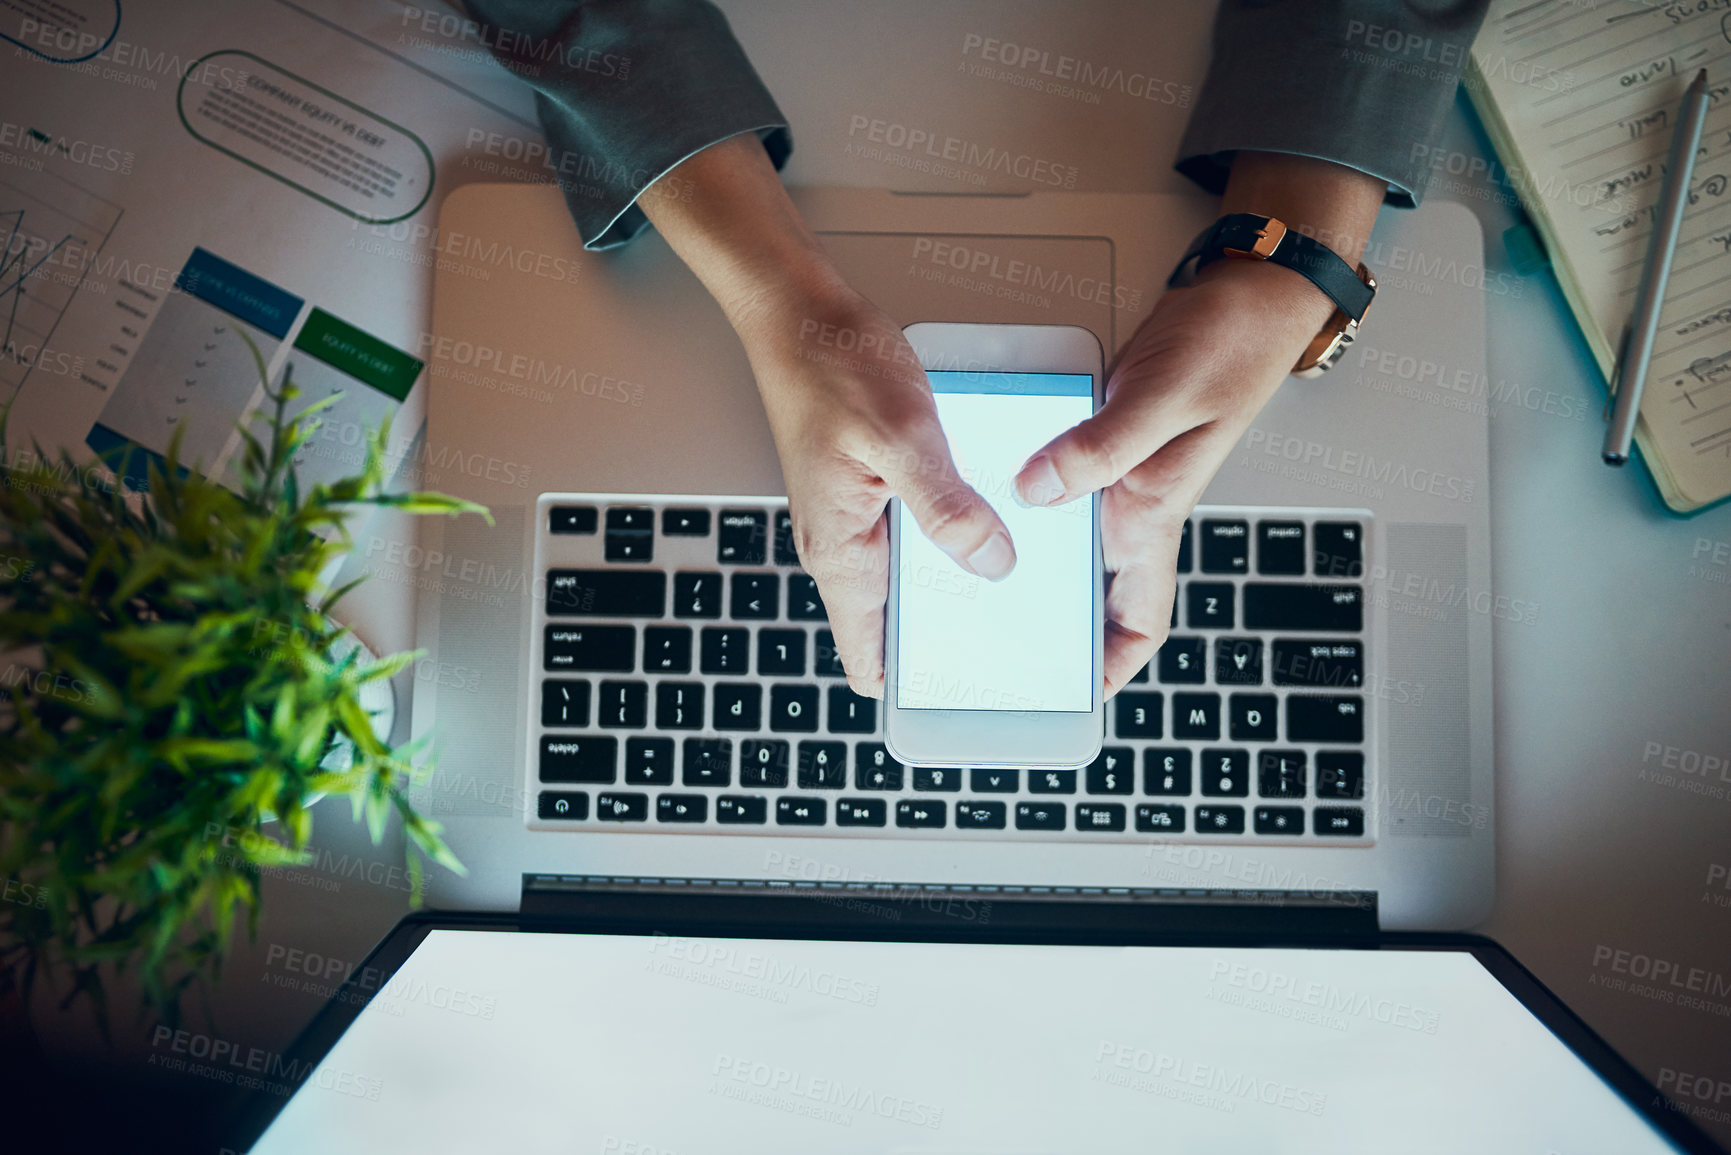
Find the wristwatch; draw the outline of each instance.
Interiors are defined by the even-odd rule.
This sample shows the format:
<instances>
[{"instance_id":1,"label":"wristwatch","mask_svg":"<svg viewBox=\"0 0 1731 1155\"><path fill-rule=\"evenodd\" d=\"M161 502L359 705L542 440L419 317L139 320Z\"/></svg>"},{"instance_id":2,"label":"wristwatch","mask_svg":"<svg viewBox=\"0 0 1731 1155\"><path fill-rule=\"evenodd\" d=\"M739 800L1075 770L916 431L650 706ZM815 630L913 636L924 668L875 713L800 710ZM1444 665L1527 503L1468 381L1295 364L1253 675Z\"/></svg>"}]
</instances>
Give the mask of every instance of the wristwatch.
<instances>
[{"instance_id":1,"label":"wristwatch","mask_svg":"<svg viewBox=\"0 0 1731 1155\"><path fill-rule=\"evenodd\" d=\"M1290 228L1276 218L1248 213L1224 215L1198 236L1167 282L1170 288L1190 284L1197 272L1217 260L1228 258L1262 260L1285 266L1305 276L1336 304L1335 311L1292 368L1292 376L1317 377L1336 364L1354 339L1359 326L1375 294L1376 282L1362 262L1355 269L1327 246Z\"/></svg>"}]
</instances>

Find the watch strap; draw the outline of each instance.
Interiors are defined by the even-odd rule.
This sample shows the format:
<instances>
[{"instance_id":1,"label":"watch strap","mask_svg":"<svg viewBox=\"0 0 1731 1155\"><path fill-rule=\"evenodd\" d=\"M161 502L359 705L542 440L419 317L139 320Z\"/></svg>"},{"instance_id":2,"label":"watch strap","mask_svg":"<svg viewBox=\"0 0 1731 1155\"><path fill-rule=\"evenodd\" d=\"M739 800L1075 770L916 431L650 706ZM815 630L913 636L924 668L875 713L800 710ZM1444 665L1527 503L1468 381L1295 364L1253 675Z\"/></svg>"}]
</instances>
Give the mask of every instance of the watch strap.
<instances>
[{"instance_id":1,"label":"watch strap","mask_svg":"<svg viewBox=\"0 0 1731 1155\"><path fill-rule=\"evenodd\" d=\"M1248 213L1223 215L1197 237L1167 283L1171 286L1188 284L1194 274L1215 261L1229 257L1250 257L1285 266L1306 277L1331 299L1346 317L1355 323L1362 320L1374 296L1374 290L1353 266L1324 244L1288 228L1274 218Z\"/></svg>"}]
</instances>

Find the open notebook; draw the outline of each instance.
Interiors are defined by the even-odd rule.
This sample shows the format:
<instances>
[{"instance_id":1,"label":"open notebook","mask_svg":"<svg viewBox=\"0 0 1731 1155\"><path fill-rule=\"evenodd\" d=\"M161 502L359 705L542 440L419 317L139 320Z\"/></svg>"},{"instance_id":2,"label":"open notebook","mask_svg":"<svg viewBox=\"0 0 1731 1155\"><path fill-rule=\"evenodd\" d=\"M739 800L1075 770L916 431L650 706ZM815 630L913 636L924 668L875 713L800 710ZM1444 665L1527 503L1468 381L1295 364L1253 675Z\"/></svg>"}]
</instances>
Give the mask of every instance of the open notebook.
<instances>
[{"instance_id":1,"label":"open notebook","mask_svg":"<svg viewBox=\"0 0 1731 1155\"><path fill-rule=\"evenodd\" d=\"M1578 0L1496 0L1472 49L1465 83L1504 165L1497 178L1517 192L1547 244L1555 272L1607 380L1611 379L1636 296L1678 107L1686 84L1700 68L1708 68L1712 95L1661 318L1660 329L1635 436L1668 507L1685 513L1731 496L1731 83L1731 8L1723 4L1583 3Z\"/></svg>"}]
</instances>

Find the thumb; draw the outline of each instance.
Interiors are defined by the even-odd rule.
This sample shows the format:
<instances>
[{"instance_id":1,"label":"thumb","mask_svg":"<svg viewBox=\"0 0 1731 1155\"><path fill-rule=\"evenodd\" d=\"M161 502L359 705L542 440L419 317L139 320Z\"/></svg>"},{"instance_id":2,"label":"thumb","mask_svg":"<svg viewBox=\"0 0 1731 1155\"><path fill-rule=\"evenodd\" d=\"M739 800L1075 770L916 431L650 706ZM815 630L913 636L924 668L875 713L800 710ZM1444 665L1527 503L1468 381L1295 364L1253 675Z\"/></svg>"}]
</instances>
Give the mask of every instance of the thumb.
<instances>
[{"instance_id":1,"label":"thumb","mask_svg":"<svg viewBox=\"0 0 1731 1155\"><path fill-rule=\"evenodd\" d=\"M1013 481L1017 500L1027 506L1057 506L1113 484L1184 430L1172 410L1154 390L1121 390L1110 397L1097 413L1054 438L1030 457Z\"/></svg>"},{"instance_id":2,"label":"thumb","mask_svg":"<svg viewBox=\"0 0 1731 1155\"><path fill-rule=\"evenodd\" d=\"M920 422L902 447L887 452L878 472L910 511L924 535L966 570L996 582L1008 576L1017 562L1009 531L990 504L960 476L934 411L927 420Z\"/></svg>"}]
</instances>

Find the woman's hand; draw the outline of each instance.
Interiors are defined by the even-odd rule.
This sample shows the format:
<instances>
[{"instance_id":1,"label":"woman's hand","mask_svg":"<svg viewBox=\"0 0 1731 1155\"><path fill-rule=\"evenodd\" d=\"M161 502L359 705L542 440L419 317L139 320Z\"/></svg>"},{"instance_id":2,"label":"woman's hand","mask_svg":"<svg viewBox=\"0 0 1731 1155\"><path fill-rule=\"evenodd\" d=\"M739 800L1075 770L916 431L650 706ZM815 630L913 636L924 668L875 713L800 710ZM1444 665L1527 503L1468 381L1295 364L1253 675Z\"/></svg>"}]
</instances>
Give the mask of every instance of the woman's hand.
<instances>
[{"instance_id":1,"label":"woman's hand","mask_svg":"<svg viewBox=\"0 0 1731 1155\"><path fill-rule=\"evenodd\" d=\"M1030 457L1015 481L1019 492L1030 504L1055 506L1101 489L1104 563L1112 578L1106 604L1105 693L1114 694L1151 659L1168 634L1176 585L1176 560L1183 524L1231 449L1332 313L1331 301L1300 273L1261 261L1225 259L1208 266L1190 287L1165 292L1109 369L1105 403L1095 416L1060 435ZM1332 246L1350 263L1357 262L1383 196L1383 183L1361 173L1312 158L1244 152L1236 160L1222 210L1274 216Z\"/></svg>"},{"instance_id":2,"label":"woman's hand","mask_svg":"<svg viewBox=\"0 0 1731 1155\"><path fill-rule=\"evenodd\" d=\"M789 498L795 545L803 567L816 581L850 686L863 696L883 696L883 638L889 559L886 505L891 495L901 498L926 535L964 569L993 581L1007 576L1017 561L1008 531L992 507L959 476L940 425L926 374L895 322L845 283L791 204L756 138L747 134L717 144L682 163L675 171L697 188L690 201L646 195L640 202L657 227L721 304L748 353L776 443Z\"/></svg>"}]
</instances>

